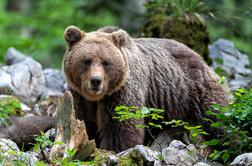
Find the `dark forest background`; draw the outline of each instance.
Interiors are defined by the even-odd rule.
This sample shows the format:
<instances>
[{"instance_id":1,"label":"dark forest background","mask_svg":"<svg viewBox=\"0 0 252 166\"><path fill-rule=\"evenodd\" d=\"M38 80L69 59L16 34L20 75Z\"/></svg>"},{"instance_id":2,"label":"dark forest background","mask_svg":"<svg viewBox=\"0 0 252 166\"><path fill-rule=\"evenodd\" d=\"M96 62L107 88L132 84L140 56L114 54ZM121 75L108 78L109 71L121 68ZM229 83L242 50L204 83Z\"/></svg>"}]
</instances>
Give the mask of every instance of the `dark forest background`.
<instances>
[{"instance_id":1,"label":"dark forest background","mask_svg":"<svg viewBox=\"0 0 252 166\"><path fill-rule=\"evenodd\" d=\"M188 1L184 0L154 0L150 1L140 0L76 0L72 1L66 0L42 0L38 1L32 0L0 0L0 62L4 62L4 57L8 48L13 47L41 62L44 67L49 67L60 68L63 55L64 55L65 45L63 38L63 33L65 28L70 25L76 25L86 31L93 31L100 27L108 25L116 25L128 31L131 35L137 37L142 35L143 27L151 16L158 14L163 13L163 17L171 17L184 15L186 13L192 13L197 16L204 16L207 25L207 29L210 39L210 43L220 38L225 38L234 42L236 47L241 51L248 54L252 60L252 0L192 0Z\"/></svg>"}]
</instances>

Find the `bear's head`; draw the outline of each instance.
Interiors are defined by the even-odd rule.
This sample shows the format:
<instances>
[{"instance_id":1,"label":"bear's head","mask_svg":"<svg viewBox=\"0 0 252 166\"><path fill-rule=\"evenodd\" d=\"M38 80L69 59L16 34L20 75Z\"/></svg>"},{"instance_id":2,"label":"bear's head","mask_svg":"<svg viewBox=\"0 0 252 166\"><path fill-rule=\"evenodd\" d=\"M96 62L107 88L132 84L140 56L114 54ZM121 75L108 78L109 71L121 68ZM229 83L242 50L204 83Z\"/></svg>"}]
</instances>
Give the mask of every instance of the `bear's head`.
<instances>
[{"instance_id":1,"label":"bear's head","mask_svg":"<svg viewBox=\"0 0 252 166\"><path fill-rule=\"evenodd\" d=\"M89 101L97 101L102 99L105 95L110 95L121 88L125 83L127 78L128 72L128 68L127 57L123 54L121 50L130 40L129 36L126 32L122 30L118 30L109 33L98 31L87 33L74 26L69 26L65 31L64 36L67 43L68 47L65 54L63 63L63 67L67 81L71 88L72 88L78 92Z\"/></svg>"}]
</instances>

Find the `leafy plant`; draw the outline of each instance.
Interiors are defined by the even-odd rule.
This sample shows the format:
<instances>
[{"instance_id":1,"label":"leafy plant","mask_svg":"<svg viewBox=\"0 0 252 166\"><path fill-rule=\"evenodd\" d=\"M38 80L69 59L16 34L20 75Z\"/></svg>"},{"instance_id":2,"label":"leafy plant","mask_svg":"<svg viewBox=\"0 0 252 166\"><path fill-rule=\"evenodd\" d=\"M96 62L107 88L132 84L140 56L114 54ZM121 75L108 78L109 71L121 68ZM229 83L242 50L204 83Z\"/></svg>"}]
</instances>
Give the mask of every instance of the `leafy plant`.
<instances>
[{"instance_id":1,"label":"leafy plant","mask_svg":"<svg viewBox=\"0 0 252 166\"><path fill-rule=\"evenodd\" d=\"M180 127L181 127L190 132L190 135L194 138L195 138L200 134L207 135L207 133L203 130L201 125L193 126L192 126L187 122L185 122L181 120L173 120L168 122L163 120L165 118L161 115L164 113L164 110L160 109L149 108L143 107L142 108L131 106L133 107L119 106L115 108L116 115L113 119L118 119L119 121L123 121L133 119L150 119L150 121L146 124L138 124L134 126L137 128L144 128L148 130L150 133L149 129L153 128L157 128L162 129L163 127L168 125L175 128Z\"/></svg>"},{"instance_id":2,"label":"leafy plant","mask_svg":"<svg viewBox=\"0 0 252 166\"><path fill-rule=\"evenodd\" d=\"M95 165L94 162L95 161L82 161L73 159L77 151L76 149L70 150L72 149L66 148L65 151L64 158L59 160L53 161L51 161L57 165L68 166L79 166L86 165L91 166Z\"/></svg>"},{"instance_id":3,"label":"leafy plant","mask_svg":"<svg viewBox=\"0 0 252 166\"><path fill-rule=\"evenodd\" d=\"M54 142L49 139L47 135L45 135L42 131L40 135L39 135L35 138L36 142L33 149L36 151L41 153L44 159L48 164L50 161L47 159L45 154L44 153L44 149L47 147L51 147L55 144L64 144L61 142ZM51 162L56 164L56 165L69 166L77 166L84 165L88 163L88 165L92 165L91 162L84 162L77 160L73 160L73 158L77 151L76 149L72 150L68 148L66 148L65 151L64 158L59 160L51 161ZM46 165L44 162L40 161L37 164L37 165L42 166Z\"/></svg>"},{"instance_id":4,"label":"leafy plant","mask_svg":"<svg viewBox=\"0 0 252 166\"><path fill-rule=\"evenodd\" d=\"M48 147L52 147L55 143L49 139L50 138L46 135L44 134L46 133L40 132L42 133L35 138L36 144L34 146L34 150L36 151L40 151L40 150L45 148Z\"/></svg>"},{"instance_id":5,"label":"leafy plant","mask_svg":"<svg viewBox=\"0 0 252 166\"><path fill-rule=\"evenodd\" d=\"M187 122L185 122L181 120L173 120L169 122L161 122L167 125L171 125L171 127L182 127L190 132L190 134L192 137L193 138L198 138L196 137L200 134L204 135L208 135L208 133L203 130L201 125L193 126L192 126ZM196 141L195 139L194 141Z\"/></svg>"},{"instance_id":6,"label":"leafy plant","mask_svg":"<svg viewBox=\"0 0 252 166\"><path fill-rule=\"evenodd\" d=\"M183 128L187 131L189 131L189 132L192 137L192 141L196 141L197 136L200 134L207 135L207 134L204 130L203 132L202 126L198 125L196 126L192 126L187 122L185 122L181 120L173 120L168 122L163 120L164 118L163 116L164 110L160 109L149 108L143 107L141 108L133 106L131 107L121 106L119 106L115 108L115 110L116 116L112 117L120 121L125 121L133 119L149 119L149 123L148 121L147 124L136 124L135 127L138 128L142 128L146 129L149 134L152 138L157 144L161 153L158 157L161 163L164 159L162 155L161 142L156 141L156 139L153 135L151 131L151 129L155 128L162 129L164 125L165 126L168 126L176 128Z\"/></svg>"},{"instance_id":7,"label":"leafy plant","mask_svg":"<svg viewBox=\"0 0 252 166\"><path fill-rule=\"evenodd\" d=\"M222 149L220 150L216 150L209 156L214 160L221 160L225 163L229 163L234 157L242 153L248 152L252 152L252 89L248 90L242 89L237 89L234 93L233 100L230 104L224 107L214 104L213 107L216 110L218 110L218 113L211 111L207 111L208 115L214 116L217 118L217 122L212 123L211 126L214 128L218 127L222 127L224 131L224 134L217 138L206 142L203 144L209 145L217 149Z\"/></svg>"},{"instance_id":8,"label":"leafy plant","mask_svg":"<svg viewBox=\"0 0 252 166\"><path fill-rule=\"evenodd\" d=\"M164 112L164 110L151 108L147 108L145 107L141 108L132 106L133 107L119 106L115 108L116 117L115 115L114 119L118 119L119 121L123 121L133 119L139 119L150 118L154 121L152 122L148 122L148 124L147 125L141 124L137 124L136 127L139 128L145 128L154 127L162 129L162 128L161 124L153 122L156 120L163 119L163 116L159 115Z\"/></svg>"}]
</instances>

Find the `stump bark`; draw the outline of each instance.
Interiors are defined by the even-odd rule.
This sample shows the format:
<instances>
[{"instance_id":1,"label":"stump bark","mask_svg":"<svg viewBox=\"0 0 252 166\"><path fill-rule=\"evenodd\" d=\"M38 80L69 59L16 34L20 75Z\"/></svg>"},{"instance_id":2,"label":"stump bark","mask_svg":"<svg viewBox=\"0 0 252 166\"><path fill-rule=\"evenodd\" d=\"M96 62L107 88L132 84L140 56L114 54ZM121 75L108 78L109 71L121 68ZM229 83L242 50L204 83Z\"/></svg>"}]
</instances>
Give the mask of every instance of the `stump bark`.
<instances>
[{"instance_id":1,"label":"stump bark","mask_svg":"<svg viewBox=\"0 0 252 166\"><path fill-rule=\"evenodd\" d=\"M49 157L50 161L55 160L61 158L65 158L66 156L65 154L66 150L75 150L76 152L74 156L73 155L73 159L84 160L85 160L91 156L96 152L96 145L94 140L89 141L84 121L79 121L81 120L76 119L75 114L73 103L73 97L70 91L66 91L63 97L60 101L60 103L57 112L58 119L56 136L55 140L55 144L52 148ZM60 144L56 142L61 142Z\"/></svg>"}]
</instances>

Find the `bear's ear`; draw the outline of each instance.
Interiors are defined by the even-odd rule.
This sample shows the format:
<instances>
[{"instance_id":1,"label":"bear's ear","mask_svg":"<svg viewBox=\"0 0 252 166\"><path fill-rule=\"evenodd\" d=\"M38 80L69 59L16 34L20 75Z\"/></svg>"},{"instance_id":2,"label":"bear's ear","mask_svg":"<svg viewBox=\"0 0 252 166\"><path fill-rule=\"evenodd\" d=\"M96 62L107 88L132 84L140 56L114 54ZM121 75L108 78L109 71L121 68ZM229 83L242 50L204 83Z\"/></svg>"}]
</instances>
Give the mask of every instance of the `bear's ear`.
<instances>
[{"instance_id":1,"label":"bear's ear","mask_svg":"<svg viewBox=\"0 0 252 166\"><path fill-rule=\"evenodd\" d=\"M71 46L77 42L83 37L85 33L82 31L77 27L72 25L72 26L67 27L65 30L64 35L65 39L69 46Z\"/></svg>"},{"instance_id":2,"label":"bear's ear","mask_svg":"<svg viewBox=\"0 0 252 166\"><path fill-rule=\"evenodd\" d=\"M121 30L119 30L112 32L111 36L112 38L113 43L118 47L119 47L119 48L123 46L128 42L129 42L129 36L127 32L123 30L119 29Z\"/></svg>"}]
</instances>

